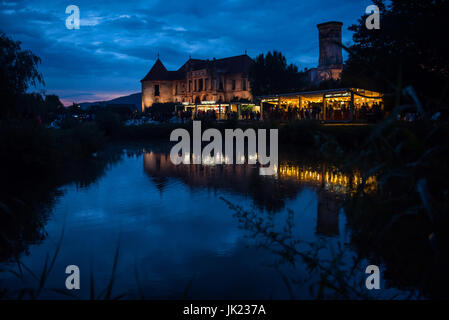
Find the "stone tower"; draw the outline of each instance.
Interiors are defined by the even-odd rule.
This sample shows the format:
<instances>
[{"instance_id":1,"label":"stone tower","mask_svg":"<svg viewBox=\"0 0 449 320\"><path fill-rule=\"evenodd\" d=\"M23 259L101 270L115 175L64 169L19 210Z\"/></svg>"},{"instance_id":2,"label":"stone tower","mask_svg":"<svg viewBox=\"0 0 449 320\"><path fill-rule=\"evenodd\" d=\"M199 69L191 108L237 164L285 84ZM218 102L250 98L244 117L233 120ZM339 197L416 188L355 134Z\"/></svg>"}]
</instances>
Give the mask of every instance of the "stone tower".
<instances>
[{"instance_id":1,"label":"stone tower","mask_svg":"<svg viewBox=\"0 0 449 320\"><path fill-rule=\"evenodd\" d=\"M318 76L320 80L339 79L343 68L342 45L341 47L342 39L341 29L344 23L332 21L330 22L322 23L317 25L319 32L319 65L317 70Z\"/></svg>"}]
</instances>

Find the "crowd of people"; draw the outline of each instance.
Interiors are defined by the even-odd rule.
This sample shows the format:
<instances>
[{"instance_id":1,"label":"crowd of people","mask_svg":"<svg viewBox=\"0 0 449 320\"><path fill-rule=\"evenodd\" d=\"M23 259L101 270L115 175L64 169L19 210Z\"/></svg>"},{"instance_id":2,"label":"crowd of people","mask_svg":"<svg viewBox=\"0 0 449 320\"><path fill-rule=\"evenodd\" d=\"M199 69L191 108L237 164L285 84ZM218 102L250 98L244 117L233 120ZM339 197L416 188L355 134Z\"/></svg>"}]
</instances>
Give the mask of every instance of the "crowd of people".
<instances>
[{"instance_id":1,"label":"crowd of people","mask_svg":"<svg viewBox=\"0 0 449 320\"><path fill-rule=\"evenodd\" d=\"M195 120L214 120L212 121L221 120L230 120L234 119L237 120L239 119L238 112L234 111L224 110L220 117L216 111L212 109L206 110L198 110L195 114L191 108L187 108L186 110L178 110L176 113L176 117L182 122L184 122L192 119ZM259 111L254 111L249 109L247 110L242 110L240 114L240 120L256 121L260 120L261 115Z\"/></svg>"},{"instance_id":2,"label":"crowd of people","mask_svg":"<svg viewBox=\"0 0 449 320\"><path fill-rule=\"evenodd\" d=\"M175 113L177 113L177 117L184 123L184 122L189 120L192 119L192 110L189 108L185 109L187 110L179 110Z\"/></svg>"},{"instance_id":3,"label":"crowd of people","mask_svg":"<svg viewBox=\"0 0 449 320\"><path fill-rule=\"evenodd\" d=\"M379 120L383 117L383 113L381 105L375 102L371 106L366 103L363 103L360 108L356 108L355 111L354 116L356 120Z\"/></svg>"},{"instance_id":4,"label":"crowd of people","mask_svg":"<svg viewBox=\"0 0 449 320\"><path fill-rule=\"evenodd\" d=\"M281 121L304 120L333 120L337 121L381 119L382 117L382 106L376 103L370 106L366 103L352 109L348 103L333 102L327 104L324 111L321 103L311 103L307 106L303 108L289 106L283 107L276 106L272 107L270 106L264 109L264 119L276 119ZM351 110L352 111L352 117L351 118Z\"/></svg>"},{"instance_id":5,"label":"crowd of people","mask_svg":"<svg viewBox=\"0 0 449 320\"><path fill-rule=\"evenodd\" d=\"M345 121L358 120L367 121L378 120L382 118L383 114L381 105L377 103L370 105L367 103L351 108L350 103L333 102L329 102L324 109L322 103L309 103L306 107L302 108L290 106L267 105L263 106L263 116L264 120L273 119L280 121L311 120L324 120ZM156 113L152 115L152 119L156 121L168 121L167 117L169 118L174 117L181 122L186 122L190 120L210 120L214 121L221 120L236 120L257 121L261 120L262 114L254 109L243 109L240 113L240 117L237 111L233 111L226 109L219 115L217 111L213 109L204 110L204 109L199 110L195 113L193 108L177 109L174 113L164 117Z\"/></svg>"},{"instance_id":6,"label":"crowd of people","mask_svg":"<svg viewBox=\"0 0 449 320\"><path fill-rule=\"evenodd\" d=\"M306 108L302 109L290 107L286 108L281 108L277 107L270 107L265 110L263 114L265 119L273 119L282 121L303 120L311 120L313 119L320 120L321 108L317 106L312 108Z\"/></svg>"},{"instance_id":7,"label":"crowd of people","mask_svg":"<svg viewBox=\"0 0 449 320\"><path fill-rule=\"evenodd\" d=\"M285 108L280 108L277 106L264 109L264 118L274 119L282 121L305 120L323 120L323 116L322 105L318 103L312 103L305 108L301 108L289 106Z\"/></svg>"}]
</instances>

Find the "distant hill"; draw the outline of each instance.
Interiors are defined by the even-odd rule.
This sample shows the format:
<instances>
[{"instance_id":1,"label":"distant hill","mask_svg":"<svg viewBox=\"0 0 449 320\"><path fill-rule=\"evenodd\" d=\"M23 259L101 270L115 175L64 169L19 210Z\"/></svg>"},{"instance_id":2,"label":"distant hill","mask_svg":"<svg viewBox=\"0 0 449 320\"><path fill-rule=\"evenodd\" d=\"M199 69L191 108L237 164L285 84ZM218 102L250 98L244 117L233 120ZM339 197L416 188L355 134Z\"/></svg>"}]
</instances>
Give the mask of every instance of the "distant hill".
<instances>
[{"instance_id":1,"label":"distant hill","mask_svg":"<svg viewBox=\"0 0 449 320\"><path fill-rule=\"evenodd\" d=\"M85 109L93 105L99 105L103 106L112 105L135 105L135 106L137 110L141 110L141 93L136 93L129 95L125 96L106 101L88 102L81 103L79 104L82 109Z\"/></svg>"}]
</instances>

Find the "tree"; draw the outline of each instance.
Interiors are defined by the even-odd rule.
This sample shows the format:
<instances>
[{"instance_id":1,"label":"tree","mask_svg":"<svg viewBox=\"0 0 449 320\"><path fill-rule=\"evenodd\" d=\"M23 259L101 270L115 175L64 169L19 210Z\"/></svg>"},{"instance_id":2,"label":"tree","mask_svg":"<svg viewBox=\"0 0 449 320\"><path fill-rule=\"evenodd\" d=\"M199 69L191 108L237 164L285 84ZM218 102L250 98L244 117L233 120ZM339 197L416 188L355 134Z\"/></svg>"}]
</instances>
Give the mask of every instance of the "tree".
<instances>
[{"instance_id":1,"label":"tree","mask_svg":"<svg viewBox=\"0 0 449 320\"><path fill-rule=\"evenodd\" d=\"M7 37L4 33L0 32L0 100L2 103L2 108L0 108L0 116L8 115L13 107L17 104L17 98L21 95L25 93L30 86L34 86L40 83L44 84L43 78L42 74L38 72L37 67L41 61L39 57L35 56L30 50L21 50L21 42L16 42Z\"/></svg>"},{"instance_id":2,"label":"tree","mask_svg":"<svg viewBox=\"0 0 449 320\"><path fill-rule=\"evenodd\" d=\"M365 25L366 15L361 17L356 25L352 26L348 29L354 32L353 39L354 44L349 48L350 55L342 75L342 81L347 86L354 86L386 92L400 92L405 86L412 86L421 98L426 101L442 101L447 98L443 89L448 89L449 71L449 59L447 59L449 47L443 32L449 29L449 1L437 0L411 0L407 1L399 0L386 1L382 0L375 0L374 2L380 9L381 24L379 30L368 30Z\"/></svg>"},{"instance_id":3,"label":"tree","mask_svg":"<svg viewBox=\"0 0 449 320\"><path fill-rule=\"evenodd\" d=\"M64 107L62 103L57 95L46 95L45 98L45 103L47 111L48 112L52 112L56 113L57 112L62 108Z\"/></svg>"},{"instance_id":4,"label":"tree","mask_svg":"<svg viewBox=\"0 0 449 320\"><path fill-rule=\"evenodd\" d=\"M73 102L71 106L67 107L69 108L67 109L70 114L75 115L79 115L81 112L82 111L80 105L74 102Z\"/></svg>"},{"instance_id":5,"label":"tree","mask_svg":"<svg viewBox=\"0 0 449 320\"><path fill-rule=\"evenodd\" d=\"M147 108L147 110L153 117L153 118L164 121L167 120L172 117L174 112L176 109L177 104L172 102L167 102L169 103L153 103L153 105L149 108Z\"/></svg>"},{"instance_id":6,"label":"tree","mask_svg":"<svg viewBox=\"0 0 449 320\"><path fill-rule=\"evenodd\" d=\"M293 64L288 65L285 57L280 52L274 51L266 54L267 55L261 54L256 57L254 62L249 71L249 79L253 96L257 96L278 93L285 93L298 91L305 85L305 77L304 73L298 72L298 67Z\"/></svg>"}]
</instances>

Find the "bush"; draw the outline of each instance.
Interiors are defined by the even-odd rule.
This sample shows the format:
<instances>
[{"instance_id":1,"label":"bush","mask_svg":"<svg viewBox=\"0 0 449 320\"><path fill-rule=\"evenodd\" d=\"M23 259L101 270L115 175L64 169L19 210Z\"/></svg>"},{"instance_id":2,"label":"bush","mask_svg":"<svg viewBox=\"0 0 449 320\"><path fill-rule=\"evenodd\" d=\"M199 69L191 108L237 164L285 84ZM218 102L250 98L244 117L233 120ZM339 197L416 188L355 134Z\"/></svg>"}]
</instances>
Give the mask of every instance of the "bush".
<instances>
[{"instance_id":1,"label":"bush","mask_svg":"<svg viewBox=\"0 0 449 320\"><path fill-rule=\"evenodd\" d=\"M40 174L49 171L54 171L58 168L62 168L68 162L72 162L84 158L89 157L103 147L105 140L104 133L94 124L83 124L70 129L47 129L41 126L36 125L31 121L21 121L20 124L14 123L0 124L0 152L2 155L0 162L1 169L5 175Z\"/></svg>"},{"instance_id":2,"label":"bush","mask_svg":"<svg viewBox=\"0 0 449 320\"><path fill-rule=\"evenodd\" d=\"M123 127L122 119L121 118L117 113L107 110L101 110L97 112L96 117L96 122L100 129L103 130L106 136L114 137L120 134L121 130Z\"/></svg>"}]
</instances>

